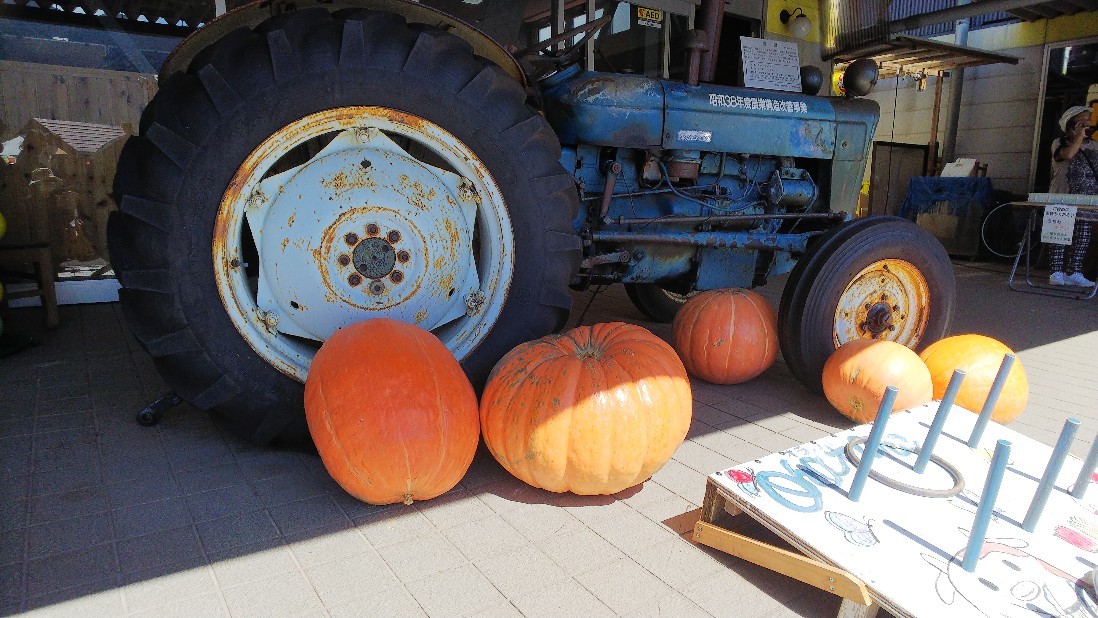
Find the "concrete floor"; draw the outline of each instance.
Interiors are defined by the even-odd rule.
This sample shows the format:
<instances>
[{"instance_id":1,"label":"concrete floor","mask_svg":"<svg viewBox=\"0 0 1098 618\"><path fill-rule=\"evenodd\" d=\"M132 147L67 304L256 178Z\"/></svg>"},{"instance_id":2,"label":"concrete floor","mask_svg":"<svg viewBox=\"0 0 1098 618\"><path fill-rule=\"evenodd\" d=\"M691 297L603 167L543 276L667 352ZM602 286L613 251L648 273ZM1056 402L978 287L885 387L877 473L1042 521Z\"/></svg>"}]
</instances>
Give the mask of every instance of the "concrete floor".
<instances>
[{"instance_id":1,"label":"concrete floor","mask_svg":"<svg viewBox=\"0 0 1098 618\"><path fill-rule=\"evenodd\" d=\"M0 613L43 615L216 615L643 616L829 616L838 611L838 598L695 544L679 534L691 526L709 473L848 428L851 424L795 382L781 360L763 376L743 385L723 387L694 383L694 422L686 443L650 481L612 497L592 498L552 494L524 486L482 452L458 488L437 499L411 506L374 507L352 499L330 480L315 455L256 448L227 435L205 414L181 405L154 428L138 427L133 414L166 390L150 361L127 333L116 304L62 307L60 329L47 333L39 329L40 309L13 310L4 317L9 329L38 335L43 343L0 362ZM1098 300L1076 301L1011 292L1001 264L955 263L961 296L953 333L977 332L1000 339L1018 350L1031 384L1030 407L1011 427L1044 443L1053 444L1066 417L1083 421L1073 452L1082 457L1098 429ZM635 321L668 338L669 328L644 322L618 287L594 297L582 321ZM783 280L760 289L776 306ZM591 294L576 294L575 323Z\"/></svg>"}]
</instances>

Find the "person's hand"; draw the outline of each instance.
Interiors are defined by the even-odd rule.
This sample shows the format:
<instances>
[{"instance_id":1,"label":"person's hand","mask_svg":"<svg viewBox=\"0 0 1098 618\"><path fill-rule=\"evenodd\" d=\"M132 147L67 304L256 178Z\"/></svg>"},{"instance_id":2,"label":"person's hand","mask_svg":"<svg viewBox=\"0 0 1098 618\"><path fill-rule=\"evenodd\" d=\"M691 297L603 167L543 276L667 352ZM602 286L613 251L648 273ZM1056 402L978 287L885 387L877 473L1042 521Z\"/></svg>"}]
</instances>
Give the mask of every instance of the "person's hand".
<instances>
[{"instance_id":1,"label":"person's hand","mask_svg":"<svg viewBox=\"0 0 1098 618\"><path fill-rule=\"evenodd\" d=\"M1071 142L1075 145L1080 145L1086 137L1086 123L1075 123L1070 127L1068 135Z\"/></svg>"}]
</instances>

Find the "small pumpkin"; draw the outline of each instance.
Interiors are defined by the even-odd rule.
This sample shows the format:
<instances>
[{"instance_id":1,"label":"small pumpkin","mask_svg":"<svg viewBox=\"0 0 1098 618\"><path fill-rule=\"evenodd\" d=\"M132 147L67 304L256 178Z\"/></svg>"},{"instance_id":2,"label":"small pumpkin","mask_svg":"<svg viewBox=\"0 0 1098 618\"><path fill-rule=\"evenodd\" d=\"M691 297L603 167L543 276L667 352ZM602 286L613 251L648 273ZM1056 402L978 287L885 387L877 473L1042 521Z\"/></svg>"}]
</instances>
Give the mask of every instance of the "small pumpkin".
<instances>
[{"instance_id":1,"label":"small pumpkin","mask_svg":"<svg viewBox=\"0 0 1098 618\"><path fill-rule=\"evenodd\" d=\"M739 289L724 289L703 292L690 298L680 310L673 323L673 338L674 346L690 374L715 384L737 384L753 379L774 364L779 348L776 323L777 316L769 302L754 291Z\"/></svg>"},{"instance_id":2,"label":"small pumpkin","mask_svg":"<svg viewBox=\"0 0 1098 618\"><path fill-rule=\"evenodd\" d=\"M825 362L822 379L824 393L829 402L841 413L856 422L865 423L874 421L887 386L894 386L899 390L892 410L898 411L929 403L933 397L933 386L929 370L916 353L901 344L886 340L856 339L843 344Z\"/></svg>"},{"instance_id":3,"label":"small pumpkin","mask_svg":"<svg viewBox=\"0 0 1098 618\"><path fill-rule=\"evenodd\" d=\"M305 384L305 409L309 430L326 470L341 487L355 497L373 505L431 499L453 488L467 472L479 442L479 419L475 392L457 360L434 335L417 326L384 317L357 323L333 333L315 355Z\"/></svg>"},{"instance_id":4,"label":"small pumpkin","mask_svg":"<svg viewBox=\"0 0 1098 618\"><path fill-rule=\"evenodd\" d=\"M919 354L931 373L936 400L943 397L954 370L959 369L966 373L954 404L976 413L981 411L1005 355L1014 353L1008 346L990 337L976 334L965 334L942 339L930 345ZM1020 360L1016 358L992 413L991 420L1000 423L1008 423L1014 420L1023 412L1028 400L1028 383L1025 371Z\"/></svg>"},{"instance_id":5,"label":"small pumpkin","mask_svg":"<svg viewBox=\"0 0 1098 618\"><path fill-rule=\"evenodd\" d=\"M480 411L484 440L490 452L505 469L527 484L550 491L592 495L614 494L644 481L664 465L684 440L692 418L692 398L686 370L671 346L642 327L623 323L588 325L517 346L495 365L482 396Z\"/></svg>"}]
</instances>

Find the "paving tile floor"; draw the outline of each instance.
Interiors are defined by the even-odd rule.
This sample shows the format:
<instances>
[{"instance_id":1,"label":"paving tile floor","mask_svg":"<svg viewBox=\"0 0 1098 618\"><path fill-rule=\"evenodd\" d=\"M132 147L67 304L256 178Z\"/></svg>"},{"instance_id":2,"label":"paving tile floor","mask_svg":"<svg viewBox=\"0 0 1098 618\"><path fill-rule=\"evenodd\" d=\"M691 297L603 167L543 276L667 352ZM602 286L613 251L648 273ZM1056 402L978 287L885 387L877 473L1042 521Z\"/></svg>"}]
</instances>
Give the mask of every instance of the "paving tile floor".
<instances>
[{"instance_id":1,"label":"paving tile floor","mask_svg":"<svg viewBox=\"0 0 1098 618\"><path fill-rule=\"evenodd\" d=\"M253 447L222 431L206 414L181 405L151 429L136 425L133 414L166 390L150 360L127 333L117 304L62 307L60 329L44 333L35 308L7 312L7 328L39 336L43 344L0 361L0 614L104 616L134 615L181 616L716 616L767 617L836 615L838 598L695 544L683 536L703 498L706 474L847 428L851 425L795 382L782 362L748 384L724 387L694 383L694 420L687 440L670 463L645 484L610 497L558 495L534 489L510 477L482 450L460 485L442 498L409 506L372 507L350 498L327 475L315 454ZM1098 301L1074 301L1009 292L1001 264L956 262L960 296L953 332L979 332L1001 339L1017 349L1032 384L1030 406L1013 428L1052 445L1066 417L1078 417L1083 426L1072 452L1082 457L1098 428ZM577 293L572 322L632 321L668 338L669 327L645 322L618 287L599 294ZM760 290L776 304L784 282L779 278Z\"/></svg>"}]
</instances>

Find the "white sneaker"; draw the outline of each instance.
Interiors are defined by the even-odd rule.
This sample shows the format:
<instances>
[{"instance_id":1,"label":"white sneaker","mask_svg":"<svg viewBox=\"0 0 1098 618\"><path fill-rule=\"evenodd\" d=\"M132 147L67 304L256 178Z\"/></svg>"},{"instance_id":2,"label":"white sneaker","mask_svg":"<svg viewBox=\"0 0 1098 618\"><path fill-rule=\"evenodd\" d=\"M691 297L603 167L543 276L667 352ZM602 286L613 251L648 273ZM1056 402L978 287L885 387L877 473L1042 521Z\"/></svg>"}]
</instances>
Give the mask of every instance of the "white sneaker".
<instances>
[{"instance_id":1,"label":"white sneaker","mask_svg":"<svg viewBox=\"0 0 1098 618\"><path fill-rule=\"evenodd\" d=\"M1093 287L1096 283L1088 279L1080 272L1076 272L1066 277L1066 279L1070 284L1082 287Z\"/></svg>"},{"instance_id":2,"label":"white sneaker","mask_svg":"<svg viewBox=\"0 0 1098 618\"><path fill-rule=\"evenodd\" d=\"M1061 286L1072 285L1072 283L1066 275L1062 272L1052 272L1049 277L1049 284L1055 286Z\"/></svg>"}]
</instances>

